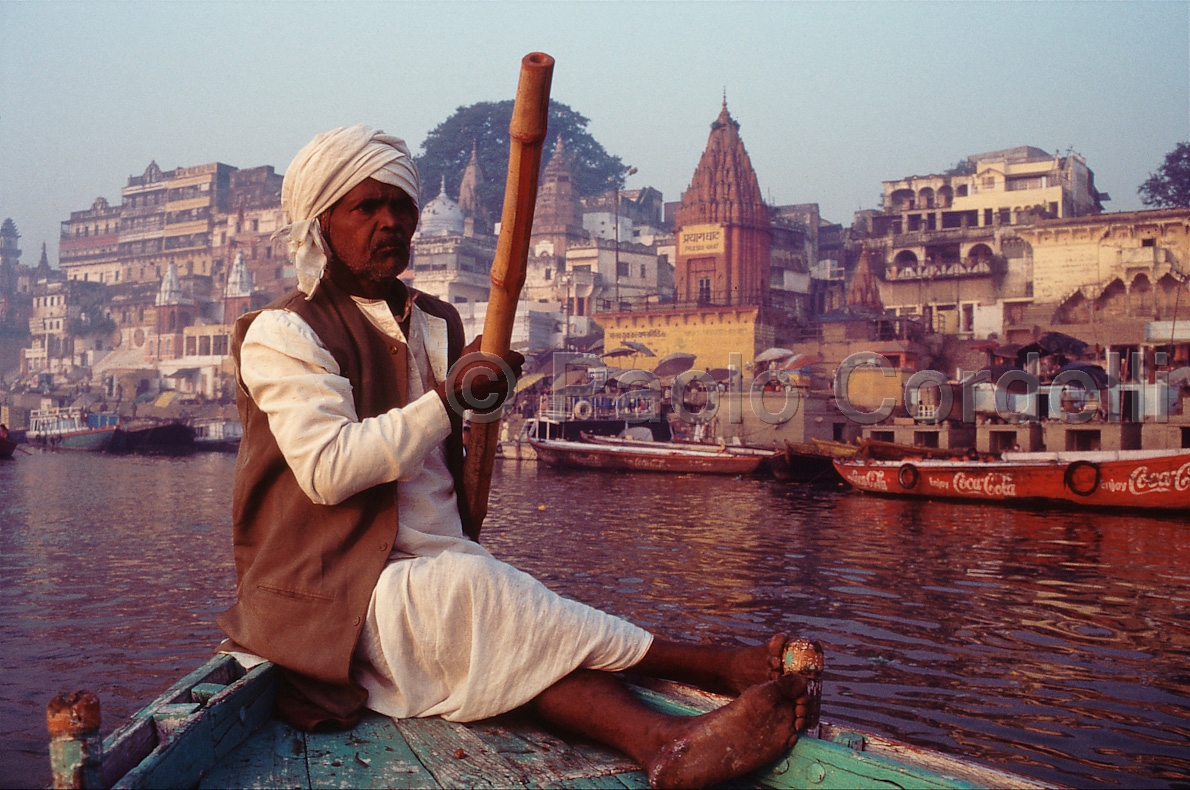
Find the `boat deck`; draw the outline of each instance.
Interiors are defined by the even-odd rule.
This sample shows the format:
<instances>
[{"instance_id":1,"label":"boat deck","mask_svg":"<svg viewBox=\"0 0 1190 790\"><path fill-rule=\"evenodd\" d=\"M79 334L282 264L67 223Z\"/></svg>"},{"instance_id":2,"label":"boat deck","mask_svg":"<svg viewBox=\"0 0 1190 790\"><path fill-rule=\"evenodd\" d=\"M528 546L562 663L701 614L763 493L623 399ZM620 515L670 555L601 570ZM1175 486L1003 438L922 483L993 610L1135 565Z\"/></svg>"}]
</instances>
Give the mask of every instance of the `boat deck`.
<instances>
[{"instance_id":1,"label":"boat deck","mask_svg":"<svg viewBox=\"0 0 1190 790\"><path fill-rule=\"evenodd\" d=\"M603 746L551 731L529 713L517 711L480 722L459 725L437 718L395 720L371 712L350 731L311 734L298 731L271 717L278 672L267 662L246 672L229 656L217 656L172 687L104 741L101 785L122 788L185 787L218 788L527 787L648 788L645 774L627 757ZM819 738L804 736L784 759L724 786L788 788L917 787L1045 787L1042 783L934 752L823 724ZM630 689L648 705L668 713L689 715L717 708L727 699L672 682L634 679Z\"/></svg>"}]
</instances>

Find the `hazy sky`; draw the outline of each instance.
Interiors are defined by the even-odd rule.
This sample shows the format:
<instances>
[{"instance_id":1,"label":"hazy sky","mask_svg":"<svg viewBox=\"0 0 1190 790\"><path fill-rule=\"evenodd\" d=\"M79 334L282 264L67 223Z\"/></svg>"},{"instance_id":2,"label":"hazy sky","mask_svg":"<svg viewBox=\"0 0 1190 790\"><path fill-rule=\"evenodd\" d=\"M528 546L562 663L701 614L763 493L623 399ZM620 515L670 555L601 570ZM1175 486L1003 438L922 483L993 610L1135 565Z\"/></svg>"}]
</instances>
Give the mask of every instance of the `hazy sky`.
<instances>
[{"instance_id":1,"label":"hazy sky","mask_svg":"<svg viewBox=\"0 0 1190 790\"><path fill-rule=\"evenodd\" d=\"M687 187L725 91L766 198L773 203L818 202L826 219L849 224L855 209L877 207L883 180L940 172L970 154L1022 145L1082 153L1114 212L1139 209L1136 188L1179 141L1190 139L1190 5L1186 2L591 2L248 3L0 2L0 218L12 216L22 235L23 262L35 265L42 240L56 264L59 223L100 196L118 204L122 185L154 160L164 169L219 161L243 168L272 163L280 173L314 133L362 121L405 137L416 151L426 134L461 105L513 98L520 58L536 49L557 60L552 96L590 119L589 130L611 152L639 170L628 187L653 186L675 201Z\"/></svg>"}]
</instances>

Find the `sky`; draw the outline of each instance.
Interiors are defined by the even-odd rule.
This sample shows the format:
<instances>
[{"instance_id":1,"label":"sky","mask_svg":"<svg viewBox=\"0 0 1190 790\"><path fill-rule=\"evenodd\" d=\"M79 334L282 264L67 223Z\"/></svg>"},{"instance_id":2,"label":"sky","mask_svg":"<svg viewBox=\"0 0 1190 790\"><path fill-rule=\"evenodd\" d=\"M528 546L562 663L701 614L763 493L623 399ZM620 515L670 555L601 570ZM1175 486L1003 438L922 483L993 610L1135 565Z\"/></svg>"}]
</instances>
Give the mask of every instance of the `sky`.
<instances>
[{"instance_id":1,"label":"sky","mask_svg":"<svg viewBox=\"0 0 1190 790\"><path fill-rule=\"evenodd\" d=\"M607 150L638 170L626 187L652 186L674 201L688 186L725 94L768 203L818 203L823 218L848 225L857 209L878 208L883 181L941 172L972 154L1024 145L1083 155L1111 212L1141 209L1136 189L1179 142L1190 139L1190 2L842 2L294 2L0 2L0 218L12 217L21 233L22 262L36 266L43 240L55 265L60 222L102 196L115 205L129 175L140 175L152 159L164 170L218 161L244 168L270 164L282 173L298 149L322 130L363 122L406 138L416 152L426 135L460 106L513 98L521 57L540 50L556 58L552 96L591 120L587 128Z\"/></svg>"}]
</instances>

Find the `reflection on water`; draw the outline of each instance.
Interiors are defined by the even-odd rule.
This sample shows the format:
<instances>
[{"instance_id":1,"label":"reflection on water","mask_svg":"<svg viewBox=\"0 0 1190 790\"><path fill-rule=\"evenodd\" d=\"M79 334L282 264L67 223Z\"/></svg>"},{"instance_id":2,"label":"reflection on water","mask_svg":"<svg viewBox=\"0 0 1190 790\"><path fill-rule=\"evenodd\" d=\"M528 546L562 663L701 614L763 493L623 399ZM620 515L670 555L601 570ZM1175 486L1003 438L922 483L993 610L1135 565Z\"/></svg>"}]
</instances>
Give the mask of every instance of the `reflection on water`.
<instances>
[{"instance_id":1,"label":"reflection on water","mask_svg":"<svg viewBox=\"0 0 1190 790\"><path fill-rule=\"evenodd\" d=\"M1190 537L1184 520L883 499L748 479L613 475L556 471L506 462L498 469L484 542L490 549L565 594L620 614L665 636L684 640L756 643L775 630L817 635L829 650L824 717L1007 767L1043 779L1081 786L1166 786L1190 775ZM60 453L23 457L0 467L0 651L0 774L9 785L48 782L43 707L53 692L85 686L102 695L106 731L206 656L219 637L213 617L231 602L233 582L228 512L233 458L211 454L170 460Z\"/></svg>"}]
</instances>

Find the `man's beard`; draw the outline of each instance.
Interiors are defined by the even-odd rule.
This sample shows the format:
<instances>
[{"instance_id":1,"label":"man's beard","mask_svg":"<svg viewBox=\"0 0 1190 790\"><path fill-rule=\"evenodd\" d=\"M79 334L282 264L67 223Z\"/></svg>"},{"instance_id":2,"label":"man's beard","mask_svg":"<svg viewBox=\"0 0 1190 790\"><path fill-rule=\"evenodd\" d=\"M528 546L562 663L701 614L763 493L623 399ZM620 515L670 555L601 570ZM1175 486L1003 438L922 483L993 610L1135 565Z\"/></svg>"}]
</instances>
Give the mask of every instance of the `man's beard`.
<instances>
[{"instance_id":1,"label":"man's beard","mask_svg":"<svg viewBox=\"0 0 1190 790\"><path fill-rule=\"evenodd\" d=\"M410 244L406 241L398 240L394 241L384 241L373 246L363 270L356 275L373 281L383 283L390 282L407 269L410 261Z\"/></svg>"}]
</instances>

